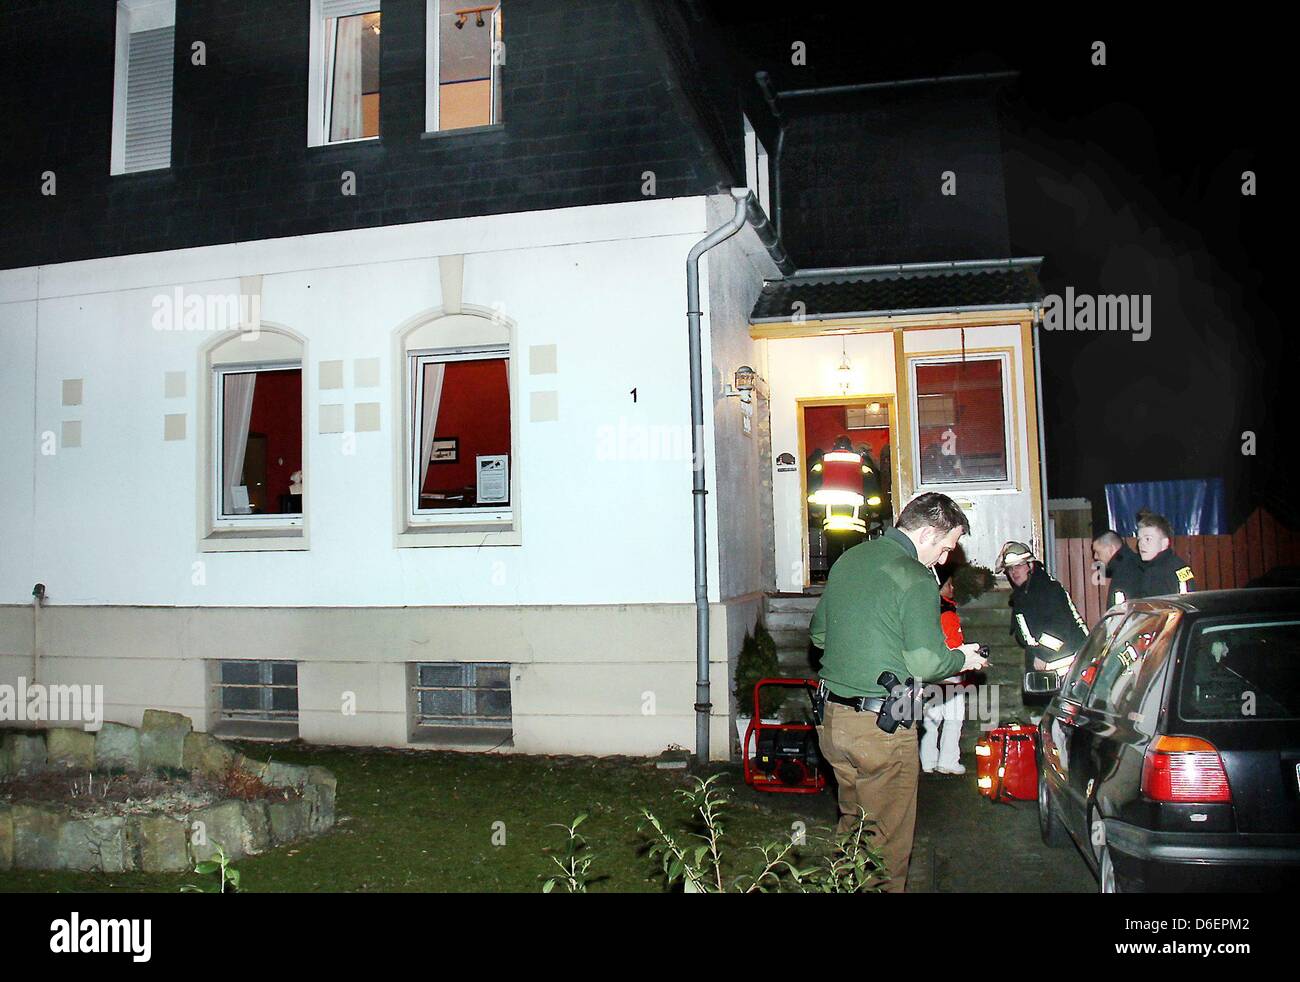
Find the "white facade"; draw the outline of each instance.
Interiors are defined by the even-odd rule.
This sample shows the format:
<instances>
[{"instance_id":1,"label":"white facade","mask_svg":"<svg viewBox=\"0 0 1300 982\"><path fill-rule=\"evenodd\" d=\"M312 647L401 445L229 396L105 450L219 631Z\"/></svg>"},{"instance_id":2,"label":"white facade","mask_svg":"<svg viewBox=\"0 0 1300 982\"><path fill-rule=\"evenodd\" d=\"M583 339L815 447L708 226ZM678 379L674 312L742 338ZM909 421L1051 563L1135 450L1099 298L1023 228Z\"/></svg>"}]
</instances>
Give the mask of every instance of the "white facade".
<instances>
[{"instance_id":1,"label":"white facade","mask_svg":"<svg viewBox=\"0 0 1300 982\"><path fill-rule=\"evenodd\" d=\"M108 718L134 722L150 706L206 715L205 663L219 657L297 660L304 739L401 745L407 741L406 665L420 660L510 662L516 749L541 752L650 753L693 742L694 663L690 443L684 270L687 251L715 224L704 197L413 224L0 271L0 505L0 682L31 674L33 630L41 680L107 684ZM403 410L395 341L400 329L438 315L451 302L498 315L513 327L518 543L408 548L395 537ZM217 338L213 331L155 329L160 296L240 294L260 277L260 323L303 339L305 549L210 552L202 538L205 400L204 351ZM719 553L719 494L709 495L710 598L714 605L714 757L728 755L727 664L744 630L728 603L752 622L762 573L748 553L740 574ZM702 264L707 326L740 355L752 353L746 315L767 269L747 229ZM727 457L760 474L758 443L746 437ZM49 598L35 626L29 598L38 581ZM715 398L736 365L713 365ZM745 295L715 315L710 296ZM64 382L81 380L79 402L67 406ZM357 716L340 715L344 692L356 695ZM706 442L713 448L713 400L706 399ZM342 362L342 389L320 385ZM378 360L377 385L360 366ZM341 414L344 433L322 431ZM709 489L719 482L710 450ZM377 430L356 425L378 414Z\"/></svg>"}]
</instances>

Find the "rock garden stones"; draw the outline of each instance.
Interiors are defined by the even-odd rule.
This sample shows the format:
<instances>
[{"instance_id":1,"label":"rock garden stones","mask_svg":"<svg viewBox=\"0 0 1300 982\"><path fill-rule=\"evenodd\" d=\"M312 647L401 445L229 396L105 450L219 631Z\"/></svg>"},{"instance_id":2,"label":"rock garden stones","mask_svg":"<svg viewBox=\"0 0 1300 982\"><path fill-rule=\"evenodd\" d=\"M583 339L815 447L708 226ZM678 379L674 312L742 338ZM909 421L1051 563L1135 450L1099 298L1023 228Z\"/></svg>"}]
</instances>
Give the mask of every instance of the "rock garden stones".
<instances>
[{"instance_id":1,"label":"rock garden stones","mask_svg":"<svg viewBox=\"0 0 1300 982\"><path fill-rule=\"evenodd\" d=\"M257 854L333 827L336 779L328 769L248 758L209 734L195 732L187 716L149 709L140 728L106 722L97 734L74 728L0 733L0 871L13 868L167 872L191 870L195 863L215 857L218 843L232 860Z\"/></svg>"}]
</instances>

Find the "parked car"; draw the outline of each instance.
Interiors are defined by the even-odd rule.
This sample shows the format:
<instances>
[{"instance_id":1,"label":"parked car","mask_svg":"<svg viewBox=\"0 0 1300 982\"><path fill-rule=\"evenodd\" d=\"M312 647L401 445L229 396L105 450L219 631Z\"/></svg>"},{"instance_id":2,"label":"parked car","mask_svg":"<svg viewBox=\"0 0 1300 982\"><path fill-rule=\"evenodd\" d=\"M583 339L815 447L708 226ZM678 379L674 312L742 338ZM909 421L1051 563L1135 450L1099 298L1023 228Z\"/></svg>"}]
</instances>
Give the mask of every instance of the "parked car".
<instances>
[{"instance_id":1,"label":"parked car","mask_svg":"<svg viewBox=\"0 0 1300 982\"><path fill-rule=\"evenodd\" d=\"M1049 845L1077 844L1097 876L1102 892L1273 890L1300 887L1300 589L1243 589L1134 600L1114 607L1094 627L1040 721L1038 810L1042 836ZM1030 673L1025 682L1052 689L1040 673Z\"/></svg>"}]
</instances>

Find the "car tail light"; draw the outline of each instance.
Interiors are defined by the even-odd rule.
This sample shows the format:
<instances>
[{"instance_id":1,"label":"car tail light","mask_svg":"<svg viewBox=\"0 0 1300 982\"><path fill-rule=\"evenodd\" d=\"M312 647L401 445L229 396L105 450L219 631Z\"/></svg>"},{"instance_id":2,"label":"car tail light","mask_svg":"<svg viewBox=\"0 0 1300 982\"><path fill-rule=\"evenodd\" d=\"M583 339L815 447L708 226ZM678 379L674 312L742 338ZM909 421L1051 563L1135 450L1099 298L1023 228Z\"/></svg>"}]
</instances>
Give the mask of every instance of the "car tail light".
<instances>
[{"instance_id":1,"label":"car tail light","mask_svg":"<svg viewBox=\"0 0 1300 982\"><path fill-rule=\"evenodd\" d=\"M1216 748L1206 740L1192 737L1159 736L1149 746L1144 757L1141 787L1144 795L1154 801L1181 803L1206 803L1231 802L1232 798L1223 762Z\"/></svg>"}]
</instances>

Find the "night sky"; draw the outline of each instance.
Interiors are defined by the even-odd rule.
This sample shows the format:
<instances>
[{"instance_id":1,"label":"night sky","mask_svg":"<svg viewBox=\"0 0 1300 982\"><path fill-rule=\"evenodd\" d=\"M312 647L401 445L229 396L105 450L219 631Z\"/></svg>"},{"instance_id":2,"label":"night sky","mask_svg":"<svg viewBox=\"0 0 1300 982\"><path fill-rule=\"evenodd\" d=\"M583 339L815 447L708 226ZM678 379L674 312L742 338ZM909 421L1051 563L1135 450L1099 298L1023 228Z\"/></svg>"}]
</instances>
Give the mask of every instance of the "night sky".
<instances>
[{"instance_id":1,"label":"night sky","mask_svg":"<svg viewBox=\"0 0 1300 982\"><path fill-rule=\"evenodd\" d=\"M1042 276L1047 293L1150 294L1152 335L1142 343L1125 333L1044 333L1043 380L1050 496L1092 498L1095 523L1105 528L1104 483L1222 476L1227 488L1230 520L1234 525L1259 503L1296 525L1298 513L1289 436L1297 417L1284 385L1300 354L1294 333L1282 329L1278 267L1289 255L1279 247L1284 178L1267 165L1290 124L1282 122L1281 53L1260 37L1127 40L1044 26L1017 38L990 39L900 14L829 18L810 8L756 16L751 5L703 4L729 31L745 70L764 68L783 89L1009 70L1021 73L1000 98L1011 255L1045 257ZM808 44L808 65L790 66L791 38ZM1258 196L1242 196L1242 171L1258 174ZM1092 43L1106 41L1107 66L1092 66ZM1241 454L1244 430L1256 433L1256 456Z\"/></svg>"}]
</instances>

